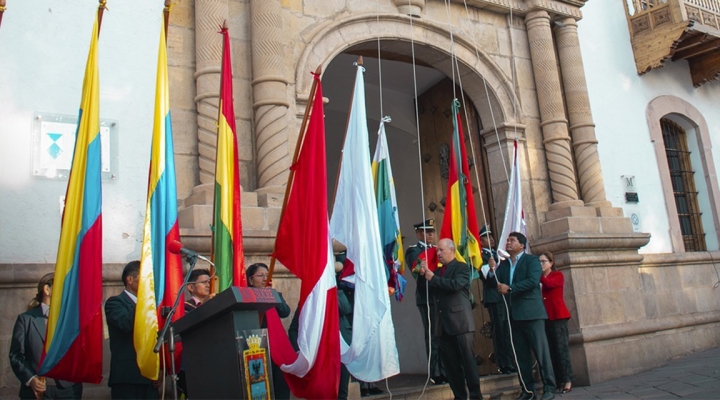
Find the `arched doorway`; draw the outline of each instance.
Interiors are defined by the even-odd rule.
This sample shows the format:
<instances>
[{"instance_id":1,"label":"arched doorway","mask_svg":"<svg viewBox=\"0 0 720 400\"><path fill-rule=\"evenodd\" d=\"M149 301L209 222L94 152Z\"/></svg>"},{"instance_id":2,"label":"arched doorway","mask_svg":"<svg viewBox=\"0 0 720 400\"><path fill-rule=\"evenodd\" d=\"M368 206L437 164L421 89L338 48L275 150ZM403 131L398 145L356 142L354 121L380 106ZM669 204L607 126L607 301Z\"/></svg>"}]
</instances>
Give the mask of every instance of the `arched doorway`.
<instances>
[{"instance_id":1,"label":"arched doorway","mask_svg":"<svg viewBox=\"0 0 720 400\"><path fill-rule=\"evenodd\" d=\"M353 65L360 55L364 55L366 102L370 140L369 158L374 150L377 138L376 133L382 116L390 116L393 120L386 127L397 194L399 212L405 247L417 243L412 225L427 218L435 218L440 225L443 217L447 176L443 176L443 152L447 153L452 131L452 121L449 109L455 91L460 98L459 87L454 91L452 80L444 73L420 61L413 71L410 43L383 41L380 48L387 46L396 50L404 48L405 54L382 50L379 62L377 56L377 42L354 46L337 55L327 66L323 75L323 93L330 100L325 109L326 137L327 144L329 205L332 201L356 71ZM415 301L415 280L407 269L405 273L408 285L403 303L391 300L402 373L424 374L427 369L421 321ZM479 133L482 128L481 118L469 96L465 96L468 119L463 115L466 144L471 162L471 172L479 225L493 221L492 199L483 141ZM497 367L488 360L493 347L487 336L489 319L485 310L479 303L482 296L480 281L474 281L473 294L478 305L475 309L476 331L476 353L484 362L480 369L482 375L494 372ZM416 119L416 93L418 102ZM417 126L421 126L419 139ZM489 107L486 100L483 107ZM374 50L367 48L374 45Z\"/></svg>"}]
</instances>

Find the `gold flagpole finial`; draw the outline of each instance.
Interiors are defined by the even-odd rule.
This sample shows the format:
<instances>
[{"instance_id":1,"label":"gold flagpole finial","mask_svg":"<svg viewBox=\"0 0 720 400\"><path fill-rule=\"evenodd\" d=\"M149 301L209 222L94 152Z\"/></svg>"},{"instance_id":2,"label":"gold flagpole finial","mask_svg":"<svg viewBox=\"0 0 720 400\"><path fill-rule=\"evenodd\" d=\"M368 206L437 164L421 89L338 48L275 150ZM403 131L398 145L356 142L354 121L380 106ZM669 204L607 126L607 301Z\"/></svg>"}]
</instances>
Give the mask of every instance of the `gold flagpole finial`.
<instances>
[{"instance_id":1,"label":"gold flagpole finial","mask_svg":"<svg viewBox=\"0 0 720 400\"><path fill-rule=\"evenodd\" d=\"M0 25L2 22L2 18L3 14L6 10L6 0L0 0Z\"/></svg>"}]
</instances>

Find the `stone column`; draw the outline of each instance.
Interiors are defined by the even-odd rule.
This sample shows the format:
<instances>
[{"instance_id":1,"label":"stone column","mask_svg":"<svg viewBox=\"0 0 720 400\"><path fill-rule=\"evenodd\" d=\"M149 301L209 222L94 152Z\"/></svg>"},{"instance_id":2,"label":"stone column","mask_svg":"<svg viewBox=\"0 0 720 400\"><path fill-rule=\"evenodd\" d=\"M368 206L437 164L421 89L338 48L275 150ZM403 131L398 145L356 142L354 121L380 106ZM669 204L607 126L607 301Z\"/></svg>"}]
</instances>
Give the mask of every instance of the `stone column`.
<instances>
[{"instance_id":1,"label":"stone column","mask_svg":"<svg viewBox=\"0 0 720 400\"><path fill-rule=\"evenodd\" d=\"M286 54L291 54L286 48L284 40L288 35L283 26L281 5L279 0L250 1L252 28L252 51L254 114L257 162L258 193L284 192L284 186L287 182L288 171L290 162L290 154L288 144L288 123L287 112L289 105L286 92L288 80L285 76L290 67L286 63Z\"/></svg>"},{"instance_id":2,"label":"stone column","mask_svg":"<svg viewBox=\"0 0 720 400\"><path fill-rule=\"evenodd\" d=\"M583 205L582 201L578 200L577 188L568 132L556 59L549 14L544 10L528 12L525 19L541 118L541 124L549 173L553 203L550 210L573 206Z\"/></svg>"},{"instance_id":3,"label":"stone column","mask_svg":"<svg viewBox=\"0 0 720 400\"><path fill-rule=\"evenodd\" d=\"M579 184L582 198L586 205L598 207L611 207L611 202L607 201L597 148L597 143L591 111L584 69L578 36L576 21L572 18L565 18L556 30L557 45L566 101Z\"/></svg>"},{"instance_id":4,"label":"stone column","mask_svg":"<svg viewBox=\"0 0 720 400\"><path fill-rule=\"evenodd\" d=\"M214 184L217 135L217 126L222 48L222 35L218 34L219 27L228 17L228 0L195 0L196 68L195 76L197 92L196 101L198 116L198 154L199 178L200 184Z\"/></svg>"}]
</instances>

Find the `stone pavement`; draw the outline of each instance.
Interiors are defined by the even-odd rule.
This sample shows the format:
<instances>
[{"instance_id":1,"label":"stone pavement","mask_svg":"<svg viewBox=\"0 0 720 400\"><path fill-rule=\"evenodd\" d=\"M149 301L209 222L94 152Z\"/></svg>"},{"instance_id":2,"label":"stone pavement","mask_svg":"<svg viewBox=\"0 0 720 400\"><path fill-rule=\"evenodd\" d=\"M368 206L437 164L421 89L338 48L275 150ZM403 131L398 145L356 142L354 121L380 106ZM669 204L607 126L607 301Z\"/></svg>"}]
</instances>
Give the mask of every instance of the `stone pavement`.
<instances>
[{"instance_id":1,"label":"stone pavement","mask_svg":"<svg viewBox=\"0 0 720 400\"><path fill-rule=\"evenodd\" d=\"M645 372L590 386L575 386L569 394L556 394L557 400L588 399L622 400L627 399L720 399L720 348L716 348L679 357L669 361L666 365ZM365 398L371 400L395 399L418 400L452 399L452 393L448 385L434 386L430 385L423 390L426 377L419 375L400 375L391 378L386 382L376 382L379 388L392 392ZM511 400L516 398L519 391L516 375L493 375L481 377L481 384L485 399ZM350 398L358 398L359 389L357 394L351 393Z\"/></svg>"},{"instance_id":2,"label":"stone pavement","mask_svg":"<svg viewBox=\"0 0 720 400\"><path fill-rule=\"evenodd\" d=\"M557 399L673 399L681 398L686 399L720 399L720 347L680 357L670 361L664 366L648 371L602 383L584 387L574 387L571 392L563 395L556 395Z\"/></svg>"}]
</instances>

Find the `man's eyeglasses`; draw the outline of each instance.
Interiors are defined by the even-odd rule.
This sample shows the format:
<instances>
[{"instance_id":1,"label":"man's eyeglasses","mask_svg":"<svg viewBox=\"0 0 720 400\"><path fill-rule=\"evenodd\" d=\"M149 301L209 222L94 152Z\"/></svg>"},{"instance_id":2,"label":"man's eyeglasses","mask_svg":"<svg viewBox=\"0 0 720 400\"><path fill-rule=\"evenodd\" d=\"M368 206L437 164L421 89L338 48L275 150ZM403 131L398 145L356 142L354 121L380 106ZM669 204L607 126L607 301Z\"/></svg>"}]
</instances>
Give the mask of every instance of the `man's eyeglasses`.
<instances>
[{"instance_id":1,"label":"man's eyeglasses","mask_svg":"<svg viewBox=\"0 0 720 400\"><path fill-rule=\"evenodd\" d=\"M191 282L191 284L198 284L209 285L211 284L211 280L206 280L202 281L199 281Z\"/></svg>"}]
</instances>

